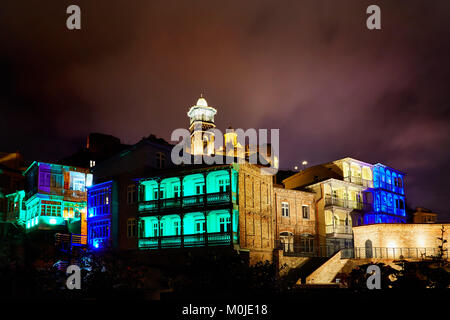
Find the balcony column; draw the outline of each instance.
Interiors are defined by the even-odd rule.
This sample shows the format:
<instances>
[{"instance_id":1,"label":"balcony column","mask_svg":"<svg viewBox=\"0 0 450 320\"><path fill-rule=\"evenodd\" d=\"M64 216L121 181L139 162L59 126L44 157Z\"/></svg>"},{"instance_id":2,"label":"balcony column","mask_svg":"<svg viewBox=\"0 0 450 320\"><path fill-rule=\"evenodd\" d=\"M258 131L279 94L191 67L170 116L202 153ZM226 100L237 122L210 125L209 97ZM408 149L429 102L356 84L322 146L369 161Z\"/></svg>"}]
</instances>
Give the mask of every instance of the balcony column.
<instances>
[{"instance_id":1,"label":"balcony column","mask_svg":"<svg viewBox=\"0 0 450 320\"><path fill-rule=\"evenodd\" d=\"M206 211L204 211L205 223L204 233L205 239L204 238L205 244L205 246L208 246L208 235L207 220L208 212Z\"/></svg>"},{"instance_id":2,"label":"balcony column","mask_svg":"<svg viewBox=\"0 0 450 320\"><path fill-rule=\"evenodd\" d=\"M161 249L161 216L157 216L158 222L158 249Z\"/></svg>"},{"instance_id":3,"label":"balcony column","mask_svg":"<svg viewBox=\"0 0 450 320\"><path fill-rule=\"evenodd\" d=\"M184 176L180 177L179 176L180 184L180 198L182 199L184 195L183 192L184 192L183 189L183 184Z\"/></svg>"},{"instance_id":4,"label":"balcony column","mask_svg":"<svg viewBox=\"0 0 450 320\"><path fill-rule=\"evenodd\" d=\"M202 174L204 178L204 193L203 195L204 204L206 207L207 201L207 191L208 193L207 186L207 174L208 173L204 172Z\"/></svg>"},{"instance_id":5,"label":"balcony column","mask_svg":"<svg viewBox=\"0 0 450 320\"><path fill-rule=\"evenodd\" d=\"M230 232L229 230L230 234L230 244L233 245L233 239L234 241L233 232L233 209L229 209L230 213Z\"/></svg>"},{"instance_id":6,"label":"balcony column","mask_svg":"<svg viewBox=\"0 0 450 320\"><path fill-rule=\"evenodd\" d=\"M180 228L181 244L181 248L185 247L184 246L184 213L182 213L178 216L180 216Z\"/></svg>"},{"instance_id":7,"label":"balcony column","mask_svg":"<svg viewBox=\"0 0 450 320\"><path fill-rule=\"evenodd\" d=\"M348 186L346 186L345 189L345 195L344 199L345 203L344 205L349 208L350 207L351 207L350 199L349 195Z\"/></svg>"},{"instance_id":8,"label":"balcony column","mask_svg":"<svg viewBox=\"0 0 450 320\"><path fill-rule=\"evenodd\" d=\"M160 195L161 185L161 179L158 178L156 181L157 181L158 187L157 199L158 211L160 211L161 207Z\"/></svg>"},{"instance_id":9,"label":"balcony column","mask_svg":"<svg viewBox=\"0 0 450 320\"><path fill-rule=\"evenodd\" d=\"M229 190L230 196L230 200L232 200L232 168L230 168L229 173L229 184L230 192Z\"/></svg>"}]
</instances>

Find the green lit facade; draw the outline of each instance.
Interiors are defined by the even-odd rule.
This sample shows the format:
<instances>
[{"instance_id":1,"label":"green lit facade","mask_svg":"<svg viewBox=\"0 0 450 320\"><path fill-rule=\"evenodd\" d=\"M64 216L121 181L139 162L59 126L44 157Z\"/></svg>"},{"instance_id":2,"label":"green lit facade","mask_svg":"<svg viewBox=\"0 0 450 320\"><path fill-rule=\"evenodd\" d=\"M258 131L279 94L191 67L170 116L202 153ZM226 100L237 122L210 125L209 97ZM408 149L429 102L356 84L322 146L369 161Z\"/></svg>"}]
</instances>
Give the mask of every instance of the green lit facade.
<instances>
[{"instance_id":1,"label":"green lit facade","mask_svg":"<svg viewBox=\"0 0 450 320\"><path fill-rule=\"evenodd\" d=\"M180 171L165 175L142 179L138 181L139 200L138 205L138 249L155 249L189 247L225 245L232 245L238 243L238 211L238 176L236 167L232 165L225 165L185 171Z\"/></svg>"}]
</instances>

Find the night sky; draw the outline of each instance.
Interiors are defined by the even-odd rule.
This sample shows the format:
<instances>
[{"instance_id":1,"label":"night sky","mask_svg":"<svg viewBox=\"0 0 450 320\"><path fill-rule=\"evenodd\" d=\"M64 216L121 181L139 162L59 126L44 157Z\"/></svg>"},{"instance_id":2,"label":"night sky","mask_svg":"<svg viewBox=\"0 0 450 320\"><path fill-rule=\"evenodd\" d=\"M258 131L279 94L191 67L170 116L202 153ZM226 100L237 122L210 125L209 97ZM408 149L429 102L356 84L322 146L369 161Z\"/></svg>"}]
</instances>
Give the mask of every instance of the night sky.
<instances>
[{"instance_id":1,"label":"night sky","mask_svg":"<svg viewBox=\"0 0 450 320\"><path fill-rule=\"evenodd\" d=\"M56 160L75 152L84 142L90 131L115 135L125 143L133 143L152 133L169 140L172 129L188 127L187 110L203 92L210 105L218 109L216 120L217 128L280 128L281 146L280 154L281 168L291 168L306 159L313 165L349 156L371 163L380 162L406 172L407 200L410 206L425 206L441 214L440 220L449 220L450 167L450 1L319 1L263 1L184 1L62 1L5 0L0 5L0 151L21 151L27 160ZM77 3L82 9L82 30L70 32L66 27L66 7ZM369 31L366 27L366 9L371 3L381 6L382 31Z\"/></svg>"}]
</instances>

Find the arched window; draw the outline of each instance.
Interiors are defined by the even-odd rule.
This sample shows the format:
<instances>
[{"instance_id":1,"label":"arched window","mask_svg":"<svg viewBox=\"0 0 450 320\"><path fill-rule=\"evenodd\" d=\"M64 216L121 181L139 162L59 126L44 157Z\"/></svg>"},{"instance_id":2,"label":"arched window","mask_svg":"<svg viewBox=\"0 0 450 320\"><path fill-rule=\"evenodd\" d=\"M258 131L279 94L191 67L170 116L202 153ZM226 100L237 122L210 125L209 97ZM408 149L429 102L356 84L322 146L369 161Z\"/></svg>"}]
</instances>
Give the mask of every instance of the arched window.
<instances>
[{"instance_id":1,"label":"arched window","mask_svg":"<svg viewBox=\"0 0 450 320\"><path fill-rule=\"evenodd\" d=\"M388 170L386 170L386 189L391 190L392 188L392 181L391 172Z\"/></svg>"},{"instance_id":2,"label":"arched window","mask_svg":"<svg viewBox=\"0 0 450 320\"><path fill-rule=\"evenodd\" d=\"M290 252L294 251L294 240L293 233L288 231L284 231L280 233L280 242L284 251L286 252Z\"/></svg>"},{"instance_id":3,"label":"arched window","mask_svg":"<svg viewBox=\"0 0 450 320\"><path fill-rule=\"evenodd\" d=\"M372 241L370 240L366 240L365 243L365 257L368 258L372 258L373 256Z\"/></svg>"}]
</instances>

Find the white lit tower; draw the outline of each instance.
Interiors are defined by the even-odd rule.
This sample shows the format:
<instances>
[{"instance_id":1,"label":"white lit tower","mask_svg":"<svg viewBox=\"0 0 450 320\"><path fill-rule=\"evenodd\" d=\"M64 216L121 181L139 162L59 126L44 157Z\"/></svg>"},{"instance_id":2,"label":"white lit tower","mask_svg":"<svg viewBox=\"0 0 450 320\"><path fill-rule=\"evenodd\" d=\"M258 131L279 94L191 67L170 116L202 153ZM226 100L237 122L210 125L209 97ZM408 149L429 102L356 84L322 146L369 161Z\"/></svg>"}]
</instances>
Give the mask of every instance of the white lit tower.
<instances>
[{"instance_id":1,"label":"white lit tower","mask_svg":"<svg viewBox=\"0 0 450 320\"><path fill-rule=\"evenodd\" d=\"M214 123L214 117L217 112L215 108L208 106L207 102L203 96L201 95L196 104L190 108L187 114L190 119L190 125L189 129L191 134L191 154L195 155L204 154L214 154L214 134L210 132L207 132L207 130L212 129L216 127Z\"/></svg>"}]
</instances>

